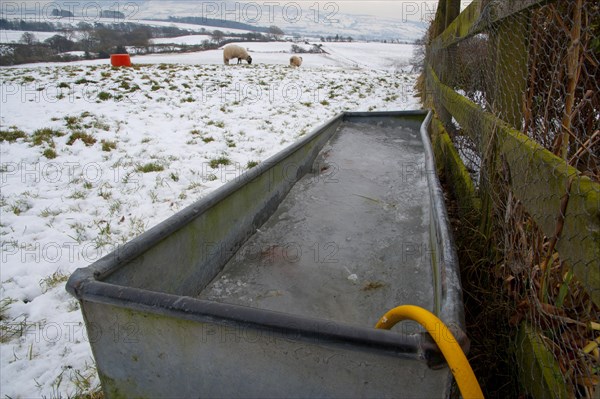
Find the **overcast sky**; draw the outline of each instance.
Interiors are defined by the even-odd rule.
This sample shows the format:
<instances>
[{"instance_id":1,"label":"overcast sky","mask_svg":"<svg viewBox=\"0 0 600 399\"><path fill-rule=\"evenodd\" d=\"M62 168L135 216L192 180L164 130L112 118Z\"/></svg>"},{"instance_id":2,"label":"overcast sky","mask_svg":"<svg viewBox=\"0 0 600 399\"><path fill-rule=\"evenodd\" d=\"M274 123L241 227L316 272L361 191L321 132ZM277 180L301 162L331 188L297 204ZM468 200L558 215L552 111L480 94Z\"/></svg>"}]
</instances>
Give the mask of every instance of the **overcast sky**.
<instances>
[{"instance_id":1,"label":"overcast sky","mask_svg":"<svg viewBox=\"0 0 600 399\"><path fill-rule=\"evenodd\" d=\"M331 2L339 5L340 12L351 14L357 14L372 15L377 17L390 18L396 18L419 19L433 13L434 14L437 7L438 0L419 1L369 0L358 1L360 0L344 0ZM324 4L327 2L320 2Z\"/></svg>"}]
</instances>

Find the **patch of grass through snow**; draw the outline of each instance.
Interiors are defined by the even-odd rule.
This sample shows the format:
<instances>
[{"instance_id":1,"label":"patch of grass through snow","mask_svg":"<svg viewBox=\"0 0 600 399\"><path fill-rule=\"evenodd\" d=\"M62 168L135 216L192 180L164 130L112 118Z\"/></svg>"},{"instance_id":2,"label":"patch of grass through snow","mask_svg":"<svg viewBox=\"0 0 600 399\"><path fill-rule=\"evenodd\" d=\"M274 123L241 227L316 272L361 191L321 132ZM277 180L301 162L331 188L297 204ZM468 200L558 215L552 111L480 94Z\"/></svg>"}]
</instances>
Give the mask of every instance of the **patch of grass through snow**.
<instances>
[{"instance_id":1,"label":"patch of grass through snow","mask_svg":"<svg viewBox=\"0 0 600 399\"><path fill-rule=\"evenodd\" d=\"M109 152L117 148L117 143L116 141L102 140L101 139L102 151Z\"/></svg>"},{"instance_id":2,"label":"patch of grass through snow","mask_svg":"<svg viewBox=\"0 0 600 399\"><path fill-rule=\"evenodd\" d=\"M210 160L209 164L211 168L215 169L222 165L226 166L231 164L231 160L229 158L225 156L221 156L221 157L213 159Z\"/></svg>"},{"instance_id":3,"label":"patch of grass through snow","mask_svg":"<svg viewBox=\"0 0 600 399\"><path fill-rule=\"evenodd\" d=\"M64 133L58 130L47 128L35 130L32 136L32 145L39 146L45 143L49 144L52 147L54 147L54 143L53 139L56 137L60 137L64 136Z\"/></svg>"},{"instance_id":4,"label":"patch of grass through snow","mask_svg":"<svg viewBox=\"0 0 600 399\"><path fill-rule=\"evenodd\" d=\"M148 163L143 165L139 165L136 169L138 172L142 173L159 172L164 170L164 166L156 162L151 162L153 163Z\"/></svg>"},{"instance_id":5,"label":"patch of grass through snow","mask_svg":"<svg viewBox=\"0 0 600 399\"><path fill-rule=\"evenodd\" d=\"M56 151L52 148L48 148L43 151L42 155L48 159L54 159L58 156L57 155Z\"/></svg>"},{"instance_id":6,"label":"patch of grass through snow","mask_svg":"<svg viewBox=\"0 0 600 399\"><path fill-rule=\"evenodd\" d=\"M104 396L99 382L92 382L96 379L97 373L95 366L86 364L83 370L74 369L69 366L62 366L60 373L57 376L51 384L52 392L51 398L62 398L63 396L60 392L62 383L67 380L75 387L75 392L68 397L75 399L103 399Z\"/></svg>"},{"instance_id":7,"label":"patch of grass through snow","mask_svg":"<svg viewBox=\"0 0 600 399\"><path fill-rule=\"evenodd\" d=\"M17 141L19 139L25 139L27 138L27 134L15 126L10 126L8 131L2 130L0 130L0 141L6 141L10 143Z\"/></svg>"},{"instance_id":8,"label":"patch of grass through snow","mask_svg":"<svg viewBox=\"0 0 600 399\"><path fill-rule=\"evenodd\" d=\"M45 293L51 289L67 281L70 275L57 271L52 274L42 279L39 283L42 289L42 292Z\"/></svg>"},{"instance_id":9,"label":"patch of grass through snow","mask_svg":"<svg viewBox=\"0 0 600 399\"><path fill-rule=\"evenodd\" d=\"M95 139L93 135L83 132L76 132L72 134L71 134L67 143L67 145L73 145L77 140L81 140L85 145L89 147L96 143L97 140Z\"/></svg>"}]
</instances>

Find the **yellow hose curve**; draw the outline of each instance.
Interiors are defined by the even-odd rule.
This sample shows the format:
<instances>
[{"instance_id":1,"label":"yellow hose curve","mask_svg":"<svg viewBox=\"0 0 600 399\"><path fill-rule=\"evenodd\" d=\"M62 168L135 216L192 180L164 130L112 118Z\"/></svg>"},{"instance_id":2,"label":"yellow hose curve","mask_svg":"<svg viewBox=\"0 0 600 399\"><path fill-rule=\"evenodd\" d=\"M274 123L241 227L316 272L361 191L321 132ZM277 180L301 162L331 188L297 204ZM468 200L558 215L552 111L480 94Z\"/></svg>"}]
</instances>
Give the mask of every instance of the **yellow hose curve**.
<instances>
[{"instance_id":1,"label":"yellow hose curve","mask_svg":"<svg viewBox=\"0 0 600 399\"><path fill-rule=\"evenodd\" d=\"M440 349L446 360L452 372L457 383L462 396L466 399L477 398L484 398L482 391L470 365L462 349L453 335L444 323L432 313L420 307L412 305L404 305L395 308L387 312L378 322L375 327L379 329L391 329L394 325L403 320L409 319L417 322L423 326L430 334Z\"/></svg>"}]
</instances>

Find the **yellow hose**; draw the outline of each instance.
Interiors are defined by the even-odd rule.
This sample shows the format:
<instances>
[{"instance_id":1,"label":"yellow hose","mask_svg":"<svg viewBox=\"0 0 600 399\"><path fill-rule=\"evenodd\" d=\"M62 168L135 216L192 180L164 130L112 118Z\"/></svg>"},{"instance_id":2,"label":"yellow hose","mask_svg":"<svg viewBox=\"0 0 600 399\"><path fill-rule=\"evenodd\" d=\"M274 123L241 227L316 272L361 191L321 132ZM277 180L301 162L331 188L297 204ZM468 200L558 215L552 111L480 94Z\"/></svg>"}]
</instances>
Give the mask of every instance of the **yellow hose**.
<instances>
[{"instance_id":1,"label":"yellow hose","mask_svg":"<svg viewBox=\"0 0 600 399\"><path fill-rule=\"evenodd\" d=\"M411 305L404 305L395 308L387 312L378 322L375 327L379 329L391 329L394 325L403 320L409 319L417 322L423 326L430 334L440 349L446 360L452 372L457 383L462 396L466 399L477 398L484 398L482 391L470 365L465 355L457 341L453 335L443 322L432 313L420 307Z\"/></svg>"}]
</instances>

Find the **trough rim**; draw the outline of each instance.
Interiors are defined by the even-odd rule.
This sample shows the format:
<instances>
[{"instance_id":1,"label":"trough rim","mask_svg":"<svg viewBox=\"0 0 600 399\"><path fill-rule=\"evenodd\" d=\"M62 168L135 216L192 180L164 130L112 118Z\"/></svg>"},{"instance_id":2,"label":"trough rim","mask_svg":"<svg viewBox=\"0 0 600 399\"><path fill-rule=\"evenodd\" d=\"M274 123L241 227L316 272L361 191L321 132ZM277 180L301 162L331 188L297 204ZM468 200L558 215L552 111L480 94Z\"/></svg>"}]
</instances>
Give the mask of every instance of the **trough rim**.
<instances>
[{"instance_id":1,"label":"trough rim","mask_svg":"<svg viewBox=\"0 0 600 399\"><path fill-rule=\"evenodd\" d=\"M441 368L446 364L439 349L428 333L406 335L386 330L378 330L370 326L357 326L339 322L224 303L108 283L101 281L171 234L177 231L217 203L270 169L302 147L331 126L356 117L423 117L420 132L424 148L427 177L432 207L439 218L434 219L436 234L442 237L445 244L436 259L441 269L437 274L441 281L436 285L439 302L435 313L449 326L464 351L468 351L469 341L465 333L464 313L457 256L441 187L435 167L435 161L428 132L433 113L429 110L411 110L407 111L345 112L338 114L313 130L307 135L243 174L238 178L225 184L87 267L75 270L66 284L66 290L78 300L120 307L146 313L158 314L175 318L233 326L247 326L321 344L343 345L358 350L376 351L387 355L424 361L433 369ZM452 282L452 289L458 286L459 290L448 290L448 281ZM383 308L382 315L388 310Z\"/></svg>"}]
</instances>

